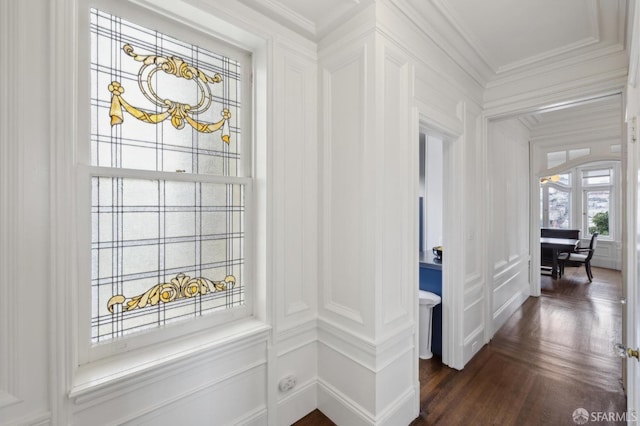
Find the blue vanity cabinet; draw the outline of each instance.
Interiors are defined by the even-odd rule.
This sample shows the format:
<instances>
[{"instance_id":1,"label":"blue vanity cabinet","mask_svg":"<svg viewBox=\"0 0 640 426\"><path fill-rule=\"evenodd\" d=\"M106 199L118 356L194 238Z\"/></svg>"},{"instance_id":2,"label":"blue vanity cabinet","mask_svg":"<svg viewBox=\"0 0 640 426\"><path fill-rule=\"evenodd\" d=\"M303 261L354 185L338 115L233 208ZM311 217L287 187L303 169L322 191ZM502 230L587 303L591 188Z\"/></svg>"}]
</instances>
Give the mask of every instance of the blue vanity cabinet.
<instances>
[{"instance_id":1,"label":"blue vanity cabinet","mask_svg":"<svg viewBox=\"0 0 640 426\"><path fill-rule=\"evenodd\" d=\"M420 260L419 279L419 286L420 290L428 291L436 294L442 297L442 264L438 261L430 258ZM432 352L442 357L442 302L433 308L432 325Z\"/></svg>"}]
</instances>

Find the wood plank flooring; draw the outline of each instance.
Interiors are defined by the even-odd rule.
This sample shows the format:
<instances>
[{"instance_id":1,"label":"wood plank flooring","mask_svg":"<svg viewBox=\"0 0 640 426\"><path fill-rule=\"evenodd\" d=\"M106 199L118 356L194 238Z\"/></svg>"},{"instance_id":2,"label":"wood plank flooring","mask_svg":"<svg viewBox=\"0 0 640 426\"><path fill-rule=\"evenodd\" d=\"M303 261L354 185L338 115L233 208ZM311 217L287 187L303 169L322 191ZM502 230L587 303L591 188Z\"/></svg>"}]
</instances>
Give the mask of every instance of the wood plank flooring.
<instances>
[{"instance_id":1,"label":"wood plank flooring","mask_svg":"<svg viewBox=\"0 0 640 426\"><path fill-rule=\"evenodd\" d=\"M555 280L542 275L542 297L529 298L496 334L492 340L460 372L442 364L438 358L420 360L421 414L411 425L575 425L571 414L578 408L583 408L590 412L625 413L626 402L621 383L621 359L613 353L613 344L621 340L621 274L616 271L594 268L594 281L589 283L583 268L566 268L564 278ZM315 411L294 424L298 426L322 426L335 424L319 411ZM601 422L597 424L626 424L623 422Z\"/></svg>"}]
</instances>

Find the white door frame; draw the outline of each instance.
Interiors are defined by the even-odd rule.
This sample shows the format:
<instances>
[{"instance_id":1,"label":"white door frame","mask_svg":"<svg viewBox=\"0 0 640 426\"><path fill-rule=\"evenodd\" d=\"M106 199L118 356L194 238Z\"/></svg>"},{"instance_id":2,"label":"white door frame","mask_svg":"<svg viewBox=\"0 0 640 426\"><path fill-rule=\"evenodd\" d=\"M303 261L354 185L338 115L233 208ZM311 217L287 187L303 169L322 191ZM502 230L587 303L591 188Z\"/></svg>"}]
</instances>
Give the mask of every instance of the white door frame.
<instances>
[{"instance_id":1,"label":"white door frame","mask_svg":"<svg viewBox=\"0 0 640 426\"><path fill-rule=\"evenodd\" d=\"M462 128L457 128L452 120L434 114L433 110L418 102L414 115L416 122L414 126L415 132L414 139L417 147L420 132L427 129L443 136L444 162L443 179L444 183L443 194L443 211L461 211L462 201L462 177L454 172L462 162ZM451 257L451 261L442 264L442 362L452 368L463 369L463 335L462 331L463 297L464 292L461 265L463 257ZM460 215L451 215L448 219L445 215L443 226L443 243L451 253L463 253L462 223L456 224L451 220L458 220ZM416 220L414 234L418 236L419 228ZM415 176L415 181L417 186L419 176Z\"/></svg>"}]
</instances>

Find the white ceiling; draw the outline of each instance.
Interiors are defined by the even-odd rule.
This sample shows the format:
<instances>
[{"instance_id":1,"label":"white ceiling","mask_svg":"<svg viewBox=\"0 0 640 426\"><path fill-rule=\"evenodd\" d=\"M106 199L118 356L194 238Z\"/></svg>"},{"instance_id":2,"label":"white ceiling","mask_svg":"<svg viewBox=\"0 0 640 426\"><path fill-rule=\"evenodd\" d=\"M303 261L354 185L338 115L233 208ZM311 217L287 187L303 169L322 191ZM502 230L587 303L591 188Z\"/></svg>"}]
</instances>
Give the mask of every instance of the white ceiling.
<instances>
[{"instance_id":1,"label":"white ceiling","mask_svg":"<svg viewBox=\"0 0 640 426\"><path fill-rule=\"evenodd\" d=\"M480 1L466 0L430 0L473 48L496 75L534 66L569 57L584 56L593 56L616 49L624 49L626 13L626 0L487 0Z\"/></svg>"},{"instance_id":2,"label":"white ceiling","mask_svg":"<svg viewBox=\"0 0 640 426\"><path fill-rule=\"evenodd\" d=\"M306 37L316 40L320 39L334 28L344 22L359 11L374 2L376 0L239 0L242 2Z\"/></svg>"},{"instance_id":3,"label":"white ceiling","mask_svg":"<svg viewBox=\"0 0 640 426\"><path fill-rule=\"evenodd\" d=\"M425 16L433 16L435 11L455 29L467 47L476 52L483 64L493 75L489 80L500 76L567 58L591 57L617 49L624 49L626 10L626 0L390 0L395 3L409 5L414 11ZM318 40L359 11L372 4L376 0L239 0L309 39Z\"/></svg>"}]
</instances>

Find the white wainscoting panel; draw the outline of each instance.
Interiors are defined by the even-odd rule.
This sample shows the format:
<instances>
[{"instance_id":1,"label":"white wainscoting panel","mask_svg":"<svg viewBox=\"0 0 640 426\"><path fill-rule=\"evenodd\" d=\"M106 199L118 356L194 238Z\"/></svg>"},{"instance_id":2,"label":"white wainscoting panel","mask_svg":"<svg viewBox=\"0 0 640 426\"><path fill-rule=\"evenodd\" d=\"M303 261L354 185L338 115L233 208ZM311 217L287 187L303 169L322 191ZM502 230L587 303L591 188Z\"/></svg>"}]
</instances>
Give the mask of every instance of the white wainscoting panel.
<instances>
[{"instance_id":1,"label":"white wainscoting panel","mask_svg":"<svg viewBox=\"0 0 640 426\"><path fill-rule=\"evenodd\" d=\"M487 245L489 256L490 304L492 335L523 302L529 295L529 153L528 142L530 135L528 129L516 119L488 123L488 174L490 185L488 212L489 224Z\"/></svg>"},{"instance_id":2,"label":"white wainscoting panel","mask_svg":"<svg viewBox=\"0 0 640 426\"><path fill-rule=\"evenodd\" d=\"M317 105L317 66L315 58L306 56L281 41L275 53L277 58L276 75L277 75L274 119L276 123L272 164L273 188L273 218L274 228L271 233L275 250L273 258L276 311L276 332L295 326L301 322L315 318L317 310L317 200L316 109L311 106Z\"/></svg>"},{"instance_id":3,"label":"white wainscoting panel","mask_svg":"<svg viewBox=\"0 0 640 426\"><path fill-rule=\"evenodd\" d=\"M415 274L415 248L413 231L415 227L412 220L416 214L405 206L413 206L415 202L413 190L418 172L417 163L411 155L417 142L409 136L409 66L407 57L380 38L377 53L382 61L383 74L380 81L384 82L382 105L376 105L377 125L376 137L377 165L379 172L375 173L375 208L373 212L377 219L376 227L369 231L378 234L376 240L376 287L379 292L381 312L375 316L382 321L377 334L387 332L406 323L411 317L416 288L411 283L417 282Z\"/></svg>"},{"instance_id":4,"label":"white wainscoting panel","mask_svg":"<svg viewBox=\"0 0 640 426\"><path fill-rule=\"evenodd\" d=\"M106 389L76 398L73 407L73 424L92 424L97 418L108 424L120 424L130 422L137 422L147 418L164 420L170 418L188 417L194 409L194 401L199 401L200 411L204 409L216 411L221 418L220 424L229 424L241 413L255 412L266 408L267 401L266 390L266 345L264 341L257 340L253 345L237 344L223 351L218 348L211 351L184 358L177 361L158 365L154 376L141 375L138 382L134 377L128 378L126 387L118 386L117 390ZM201 403L201 395L211 393L216 396L206 404ZM236 389L240 397L230 399L228 389Z\"/></svg>"},{"instance_id":5,"label":"white wainscoting panel","mask_svg":"<svg viewBox=\"0 0 640 426\"><path fill-rule=\"evenodd\" d=\"M9 425L32 424L42 425L51 423L51 411L49 395L48 304L51 280L49 264L49 113L48 103L50 87L47 80L49 67L49 23L50 3L44 0L26 2L0 1L0 168L0 307L0 423Z\"/></svg>"},{"instance_id":6,"label":"white wainscoting panel","mask_svg":"<svg viewBox=\"0 0 640 426\"><path fill-rule=\"evenodd\" d=\"M365 244L373 237L367 236L374 231L367 227L369 210L366 204L366 161L365 115L367 111L367 81L364 77L370 69L369 62L370 46L361 42L332 52L330 60L321 60L322 86L322 134L320 147L323 164L322 172L323 192L321 196L323 245L320 299L321 315L326 315L352 329L362 330L372 317L364 311L364 306L370 306L373 300L371 281L374 271L367 271L367 265L372 264L373 244Z\"/></svg>"}]
</instances>

